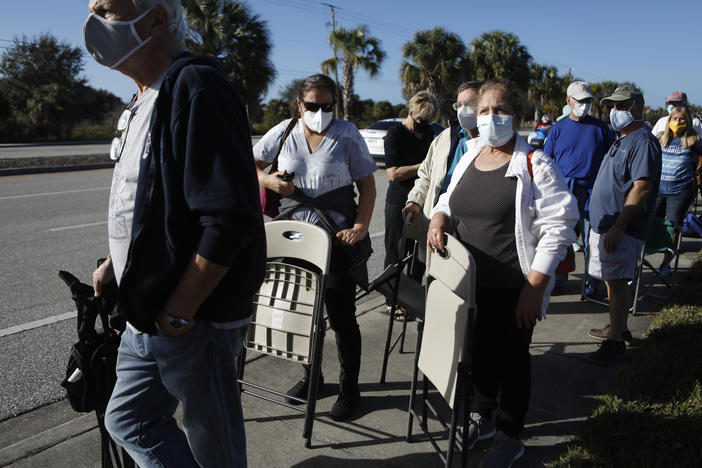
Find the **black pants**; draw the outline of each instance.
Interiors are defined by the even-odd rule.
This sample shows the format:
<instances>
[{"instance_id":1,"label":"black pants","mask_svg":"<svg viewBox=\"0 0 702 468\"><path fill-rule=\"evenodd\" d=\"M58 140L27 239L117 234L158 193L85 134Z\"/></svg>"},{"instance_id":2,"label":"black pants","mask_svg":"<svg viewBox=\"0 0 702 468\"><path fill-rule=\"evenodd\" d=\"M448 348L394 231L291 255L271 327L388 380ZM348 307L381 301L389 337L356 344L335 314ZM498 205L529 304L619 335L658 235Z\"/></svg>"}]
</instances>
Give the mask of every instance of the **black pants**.
<instances>
[{"instance_id":1,"label":"black pants","mask_svg":"<svg viewBox=\"0 0 702 468\"><path fill-rule=\"evenodd\" d=\"M531 387L531 363L529 349L533 329L517 328L515 316L516 307L520 292L519 288L503 289L478 287L476 291L477 315L474 331L474 344L473 351L474 389L473 410L486 417L491 416L492 411L498 407L497 398L499 393L499 411L496 421L496 427L511 437L518 437L524 426L524 420L528 409Z\"/></svg>"},{"instance_id":2,"label":"black pants","mask_svg":"<svg viewBox=\"0 0 702 468\"><path fill-rule=\"evenodd\" d=\"M356 285L348 275L349 263L348 257L341 246L334 244L332 248L330 264L330 275L325 300L326 310L331 329L335 332L338 358L340 365L339 381L342 391L346 388L353 390L357 385L360 368L361 356L361 336L355 313L355 297ZM306 368L306 373L310 371Z\"/></svg>"}]
</instances>

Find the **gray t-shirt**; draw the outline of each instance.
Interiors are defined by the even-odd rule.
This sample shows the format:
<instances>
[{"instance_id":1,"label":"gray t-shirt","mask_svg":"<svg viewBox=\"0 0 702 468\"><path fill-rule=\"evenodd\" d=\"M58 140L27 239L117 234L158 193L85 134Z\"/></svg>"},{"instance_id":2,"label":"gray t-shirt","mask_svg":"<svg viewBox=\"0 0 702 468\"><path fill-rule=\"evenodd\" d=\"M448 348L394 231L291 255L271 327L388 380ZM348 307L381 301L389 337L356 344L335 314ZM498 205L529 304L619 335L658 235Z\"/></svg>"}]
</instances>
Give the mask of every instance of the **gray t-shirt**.
<instances>
[{"instance_id":1,"label":"gray t-shirt","mask_svg":"<svg viewBox=\"0 0 702 468\"><path fill-rule=\"evenodd\" d=\"M132 224L134 207L141 158L146 156L146 145L151 117L162 79L161 77L141 94L131 108L132 116L127 129L126 138L121 156L114 169L109 202L108 221L109 248L116 280L119 285L126 262L128 251L131 240Z\"/></svg>"},{"instance_id":2,"label":"gray t-shirt","mask_svg":"<svg viewBox=\"0 0 702 468\"><path fill-rule=\"evenodd\" d=\"M295 172L294 185L311 199L338 188L349 185L358 180L373 173L377 168L359 131L352 123L341 120L334 120L319 146L311 154L304 133L303 126L299 120L285 141L278 159L278 171ZM271 163L278 150L282 136L291 120L287 119L268 131L253 148L254 158ZM318 225L320 223L313 210L299 209L292 218ZM338 213L332 211L330 214L340 229L351 227L343 225L343 217Z\"/></svg>"},{"instance_id":3,"label":"gray t-shirt","mask_svg":"<svg viewBox=\"0 0 702 468\"><path fill-rule=\"evenodd\" d=\"M603 235L615 223L624 206L627 194L635 181L644 178L651 179L653 188L642 211L630 224L626 230L627 234L638 239L645 240L647 236L657 195L661 173L661 148L658 141L645 126L644 127L628 135L615 141L604 157L594 184L590 202L590 222L595 232Z\"/></svg>"}]
</instances>

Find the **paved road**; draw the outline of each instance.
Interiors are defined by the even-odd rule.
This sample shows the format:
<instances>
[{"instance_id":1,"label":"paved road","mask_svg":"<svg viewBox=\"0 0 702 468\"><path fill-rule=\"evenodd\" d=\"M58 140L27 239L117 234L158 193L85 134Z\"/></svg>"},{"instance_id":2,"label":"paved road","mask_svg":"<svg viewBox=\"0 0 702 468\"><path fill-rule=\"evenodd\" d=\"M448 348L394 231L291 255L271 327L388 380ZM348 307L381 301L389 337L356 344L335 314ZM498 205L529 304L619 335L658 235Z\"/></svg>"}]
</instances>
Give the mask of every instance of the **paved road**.
<instances>
[{"instance_id":1,"label":"paved road","mask_svg":"<svg viewBox=\"0 0 702 468\"><path fill-rule=\"evenodd\" d=\"M59 386L68 352L76 337L75 320L67 314L76 312L68 291L56 274L59 269L69 270L85 282L89 282L95 261L107 253L106 214L112 170L101 170L7 177L0 178L0 256L3 260L0 266L0 295L3 299L0 312L0 376L0 421L62 398L64 390ZM371 278L381 271L383 250L382 240L384 195L388 185L385 171L381 170L376 173L379 194L370 232L376 236L373 240L375 252L369 267ZM52 322L39 327L41 320Z\"/></svg>"}]
</instances>

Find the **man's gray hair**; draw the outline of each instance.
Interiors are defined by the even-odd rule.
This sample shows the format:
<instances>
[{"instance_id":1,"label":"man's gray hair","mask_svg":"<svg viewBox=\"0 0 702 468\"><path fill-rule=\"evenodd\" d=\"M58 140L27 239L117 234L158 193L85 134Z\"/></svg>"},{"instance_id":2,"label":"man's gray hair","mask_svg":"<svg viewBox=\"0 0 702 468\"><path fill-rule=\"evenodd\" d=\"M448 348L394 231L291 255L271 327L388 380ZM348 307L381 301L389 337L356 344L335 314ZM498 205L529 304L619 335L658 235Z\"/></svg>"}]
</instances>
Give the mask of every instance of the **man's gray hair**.
<instances>
[{"instance_id":1,"label":"man's gray hair","mask_svg":"<svg viewBox=\"0 0 702 468\"><path fill-rule=\"evenodd\" d=\"M131 0L138 12L140 14L158 5L162 5L166 11L168 16L168 31L171 35L181 46L184 45L186 26L184 16L184 10L181 4L181 0Z\"/></svg>"}]
</instances>

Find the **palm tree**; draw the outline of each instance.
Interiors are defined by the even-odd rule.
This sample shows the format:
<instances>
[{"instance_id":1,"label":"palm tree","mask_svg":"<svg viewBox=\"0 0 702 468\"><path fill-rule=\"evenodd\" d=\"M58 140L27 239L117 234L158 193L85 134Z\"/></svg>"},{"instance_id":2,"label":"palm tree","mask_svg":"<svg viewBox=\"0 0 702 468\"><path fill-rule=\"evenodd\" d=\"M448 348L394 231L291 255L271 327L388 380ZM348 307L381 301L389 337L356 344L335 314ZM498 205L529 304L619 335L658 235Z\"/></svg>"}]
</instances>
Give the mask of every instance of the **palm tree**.
<instances>
[{"instance_id":1,"label":"palm tree","mask_svg":"<svg viewBox=\"0 0 702 468\"><path fill-rule=\"evenodd\" d=\"M252 15L245 3L231 0L181 0L187 15L188 30L186 36L186 46L192 53L213 56L219 59L228 78L251 112L259 107L259 99L266 91L275 78L276 72L269 58L272 46L266 22L257 15Z\"/></svg>"},{"instance_id":2,"label":"palm tree","mask_svg":"<svg viewBox=\"0 0 702 468\"><path fill-rule=\"evenodd\" d=\"M368 35L368 26L362 26L347 30L341 26L330 34L329 39L330 44L335 50L339 50L342 55L330 58L321 63L322 72L328 73L337 71L340 64L343 71L343 87L342 91L343 113L343 118L348 121L350 110L350 104L353 96L354 76L355 71L362 67L371 77L375 77L379 72L381 64L385 57L385 52L381 49L379 40Z\"/></svg>"},{"instance_id":3,"label":"palm tree","mask_svg":"<svg viewBox=\"0 0 702 468\"><path fill-rule=\"evenodd\" d=\"M448 117L451 113L450 106L454 99L456 89L461 82L467 79L469 68L466 47L458 35L448 32L440 27L429 30L418 31L410 42L405 43L403 47L403 55L404 59L400 67L400 76L404 98L408 99L418 91L426 89L436 97L440 104L440 117Z\"/></svg>"},{"instance_id":4,"label":"palm tree","mask_svg":"<svg viewBox=\"0 0 702 468\"><path fill-rule=\"evenodd\" d=\"M482 80L508 79L525 92L528 88L530 75L529 66L531 59L526 47L519 42L519 38L513 34L498 30L484 33L481 37L475 39L470 43L472 47L471 56L475 79Z\"/></svg>"},{"instance_id":5,"label":"palm tree","mask_svg":"<svg viewBox=\"0 0 702 468\"><path fill-rule=\"evenodd\" d=\"M572 76L559 77L556 67L552 66L548 66L536 63L532 63L529 68L530 72L530 79L528 91L528 97L534 107L534 120L538 122L542 113L548 111L553 113L557 116L560 115L560 111L565 102L566 87L572 80Z\"/></svg>"}]
</instances>

